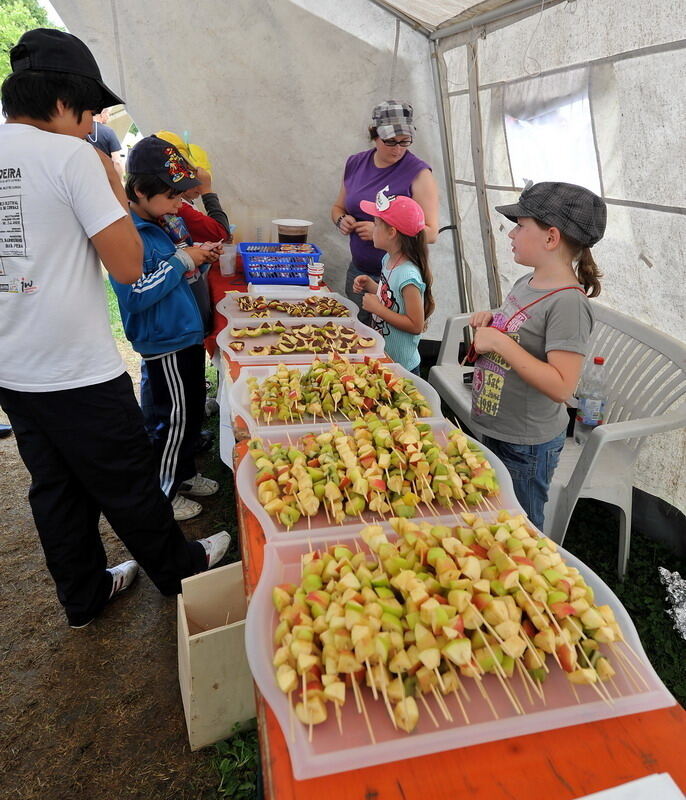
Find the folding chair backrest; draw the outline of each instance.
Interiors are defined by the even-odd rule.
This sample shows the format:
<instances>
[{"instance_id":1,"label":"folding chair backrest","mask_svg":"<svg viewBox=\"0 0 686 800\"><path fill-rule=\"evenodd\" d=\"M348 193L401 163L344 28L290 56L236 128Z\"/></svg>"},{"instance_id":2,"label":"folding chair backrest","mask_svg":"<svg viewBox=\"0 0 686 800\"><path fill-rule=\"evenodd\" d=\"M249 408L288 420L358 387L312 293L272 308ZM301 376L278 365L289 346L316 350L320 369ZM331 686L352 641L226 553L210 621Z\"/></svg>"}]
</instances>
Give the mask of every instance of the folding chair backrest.
<instances>
[{"instance_id":1,"label":"folding chair backrest","mask_svg":"<svg viewBox=\"0 0 686 800\"><path fill-rule=\"evenodd\" d=\"M658 416L684 402L686 395L686 349L681 342L613 310L592 301L595 318L595 324L584 366L586 371L594 356L605 357L605 379L607 394L606 421L611 422ZM626 443L637 451L644 439L635 439Z\"/></svg>"}]
</instances>

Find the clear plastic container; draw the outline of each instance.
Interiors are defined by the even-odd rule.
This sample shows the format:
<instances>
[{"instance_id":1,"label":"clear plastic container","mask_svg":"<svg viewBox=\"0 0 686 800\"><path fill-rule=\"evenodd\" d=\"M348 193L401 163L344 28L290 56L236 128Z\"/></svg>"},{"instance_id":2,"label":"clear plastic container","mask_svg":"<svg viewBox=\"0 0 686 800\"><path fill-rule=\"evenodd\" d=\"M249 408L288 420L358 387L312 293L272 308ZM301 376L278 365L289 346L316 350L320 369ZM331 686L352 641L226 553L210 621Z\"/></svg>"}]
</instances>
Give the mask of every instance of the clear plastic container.
<instances>
[{"instance_id":1,"label":"clear plastic container","mask_svg":"<svg viewBox=\"0 0 686 800\"><path fill-rule=\"evenodd\" d=\"M224 253L220 255L219 260L220 271L223 276L231 276L235 274L236 264L236 245L224 245Z\"/></svg>"},{"instance_id":2,"label":"clear plastic container","mask_svg":"<svg viewBox=\"0 0 686 800\"><path fill-rule=\"evenodd\" d=\"M464 704L470 724L466 724L452 695L444 698L454 721L446 721L439 711L433 698L428 700L438 724L434 726L422 705L418 727L409 735L393 728L381 699L374 702L370 688L361 690L377 744L371 743L363 717L357 713L350 689L342 713L343 736L339 732L332 712L325 723L313 727L312 742L308 742L308 728L295 719L291 738L288 698L277 687L272 666L274 630L278 620L271 601L271 590L276 584L300 581L301 555L310 550L310 545L323 548L336 543L347 544L354 550L353 541L366 548L356 536L357 531L312 531L308 538L296 538L286 542L270 542L265 547L262 574L249 606L246 622L246 650L251 671L260 691L278 720L288 747L294 776L300 780L456 749L490 741L498 740L671 706L676 702L650 665L630 617L612 591L583 563L560 547L560 552L568 565L577 568L594 591L597 603L610 605L628 643L638 655L641 664L637 668L648 686L629 682L619 667L614 679L621 694L611 705L603 702L590 686L577 686L578 704L565 674L553 664L544 686L546 705L529 703L521 680L511 681L526 713L517 716L494 675L485 676L484 685L500 718L495 719L471 680L464 679L472 700ZM610 650L609 659L616 666L619 659ZM565 736L574 733L560 735L560 746L564 747ZM469 758L467 753L455 756Z\"/></svg>"},{"instance_id":3,"label":"clear plastic container","mask_svg":"<svg viewBox=\"0 0 686 800\"><path fill-rule=\"evenodd\" d=\"M239 416L245 421L251 435L269 435L273 431L286 430L291 431L297 423L286 424L279 420L269 425L264 421L255 420L250 411L250 395L247 378L254 377L261 381L276 371L276 365L246 367L241 370L239 378L232 386L229 398L231 413L234 418ZM431 417L421 418L421 422L440 423L444 421L441 411L441 400L435 389L427 382L408 371L400 365L394 362L385 364L394 374L412 381L431 407ZM345 430L351 430L352 422L345 419L340 413L332 414L335 423ZM308 426L308 430L323 430L331 427L331 423L320 417L318 422ZM303 373L310 369L311 363L291 366Z\"/></svg>"},{"instance_id":4,"label":"clear plastic container","mask_svg":"<svg viewBox=\"0 0 686 800\"><path fill-rule=\"evenodd\" d=\"M289 530L265 511L257 496L255 477L257 472L252 458L248 453L242 460L236 475L236 489L241 499L256 517L262 528L267 541L282 541L306 535L314 542L320 531L327 533L333 530L347 533L359 529L360 524L378 524L381 519L376 513L367 511L362 514L363 523L358 519L348 517L342 525L328 521L323 508L316 516L309 518L303 517ZM500 493L488 497L489 501L498 508L508 509L518 513L524 513L515 495L510 474L498 457L480 443L468 437L478 445L494 469L500 486ZM294 443L305 434L312 432L321 433L322 426L299 425L272 431L268 429L258 429L256 434L262 437L266 443L275 442L287 444L290 439ZM423 502L418 507L417 519L437 524L463 524L456 506L455 513L436 506L438 516L434 515ZM447 434L456 427L444 419L439 422L430 423L437 443L442 446L447 443ZM469 509L481 513L484 507Z\"/></svg>"},{"instance_id":5,"label":"clear plastic container","mask_svg":"<svg viewBox=\"0 0 686 800\"><path fill-rule=\"evenodd\" d=\"M250 355L248 350L254 347L261 347L275 344L278 339L279 334L272 334L251 338L247 337L241 340L246 342L245 349L239 353L234 351L227 345L232 341L236 341L230 334L231 327L244 327L247 323L244 319L239 321L233 326L230 318L227 325L217 336L217 344L228 357L242 366L250 364L276 364L280 363L293 364L310 363L317 354L321 359L327 354L300 353L269 355ZM360 360L367 356L378 358L382 357L384 353L384 340L382 336L357 320L344 319L336 320L329 318L322 320L307 318L279 318L286 329L303 324L321 325L332 321L340 325L351 328L360 336L375 340L375 344L370 347L360 347L356 352L344 354L352 360ZM256 326L268 320L255 319L249 323Z\"/></svg>"},{"instance_id":6,"label":"clear plastic container","mask_svg":"<svg viewBox=\"0 0 686 800\"><path fill-rule=\"evenodd\" d=\"M283 292L271 289L270 291L246 293L238 292L227 292L226 296L216 304L216 310L226 318L244 324L250 324L273 320L285 321L290 320L297 320L299 325L307 321L318 323L341 320L341 324L349 324L343 320L351 320L357 318L358 309L354 302L337 293L332 293L320 290L318 295L333 298L348 309L349 314L344 317L302 317L290 316L282 312L271 311L269 317L251 317L249 312L241 311L238 306L238 299L247 294L261 296L268 300L283 300L294 303L311 298L312 294L308 288L298 287L298 291L287 295Z\"/></svg>"}]
</instances>

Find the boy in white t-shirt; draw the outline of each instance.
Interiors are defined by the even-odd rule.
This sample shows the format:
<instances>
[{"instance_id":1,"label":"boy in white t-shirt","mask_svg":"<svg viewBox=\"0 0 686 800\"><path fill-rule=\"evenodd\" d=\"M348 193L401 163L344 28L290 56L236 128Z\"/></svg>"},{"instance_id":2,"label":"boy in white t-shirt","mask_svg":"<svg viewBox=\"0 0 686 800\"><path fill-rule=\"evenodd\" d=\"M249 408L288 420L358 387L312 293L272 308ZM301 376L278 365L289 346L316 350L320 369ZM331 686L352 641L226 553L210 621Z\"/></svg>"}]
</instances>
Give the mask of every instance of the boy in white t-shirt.
<instances>
[{"instance_id":1,"label":"boy in white t-shirt","mask_svg":"<svg viewBox=\"0 0 686 800\"><path fill-rule=\"evenodd\" d=\"M200 542L187 542L174 520L169 502L160 489L154 460L131 384L111 334L99 261L121 283L133 283L141 276L142 244L127 212L127 202L112 163L83 140L90 129L93 112L122 101L103 84L97 64L87 47L77 38L62 31L39 29L25 33L9 54L13 71L2 84L2 107L8 123L0 127L0 352L0 404L10 418L22 459L33 477L29 497L49 570L71 627L83 627L99 614L110 599L130 585L139 569L135 560L109 569L97 526L101 512L162 593L177 594L182 578L213 566L226 551L230 538L225 532Z\"/></svg>"}]
</instances>

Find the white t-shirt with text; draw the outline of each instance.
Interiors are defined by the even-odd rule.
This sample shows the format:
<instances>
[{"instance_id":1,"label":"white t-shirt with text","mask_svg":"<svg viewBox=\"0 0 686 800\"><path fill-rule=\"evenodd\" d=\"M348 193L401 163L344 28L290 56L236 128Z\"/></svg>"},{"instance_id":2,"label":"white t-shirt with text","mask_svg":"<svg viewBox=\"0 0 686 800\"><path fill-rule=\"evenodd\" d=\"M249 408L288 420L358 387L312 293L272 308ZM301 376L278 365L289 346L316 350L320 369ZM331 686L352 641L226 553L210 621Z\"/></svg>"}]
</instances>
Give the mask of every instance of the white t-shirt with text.
<instances>
[{"instance_id":1,"label":"white t-shirt with text","mask_svg":"<svg viewBox=\"0 0 686 800\"><path fill-rule=\"evenodd\" d=\"M42 392L71 389L105 382L122 374L125 369L111 332L100 263L90 238L127 214L111 190L103 165L91 145L74 137L46 132L32 126L12 123L0 126L0 387L19 391Z\"/></svg>"}]
</instances>

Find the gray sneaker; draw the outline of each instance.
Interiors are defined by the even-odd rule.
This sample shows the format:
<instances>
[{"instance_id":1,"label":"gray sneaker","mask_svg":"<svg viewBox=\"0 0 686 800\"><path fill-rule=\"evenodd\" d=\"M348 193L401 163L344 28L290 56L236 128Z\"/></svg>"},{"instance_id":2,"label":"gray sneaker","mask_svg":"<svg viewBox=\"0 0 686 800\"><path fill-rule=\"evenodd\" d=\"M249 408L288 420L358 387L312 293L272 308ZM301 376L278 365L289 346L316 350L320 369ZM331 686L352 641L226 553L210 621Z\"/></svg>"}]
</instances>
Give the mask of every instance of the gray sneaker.
<instances>
[{"instance_id":1,"label":"gray sneaker","mask_svg":"<svg viewBox=\"0 0 686 800\"><path fill-rule=\"evenodd\" d=\"M202 506L198 503L185 497L178 493L171 502L175 521L183 521L191 519L199 515L202 511Z\"/></svg>"},{"instance_id":2,"label":"gray sneaker","mask_svg":"<svg viewBox=\"0 0 686 800\"><path fill-rule=\"evenodd\" d=\"M224 557L230 545L231 537L229 533L224 530L207 538L198 540L202 544L205 549L207 557L207 568L211 569Z\"/></svg>"}]
</instances>

